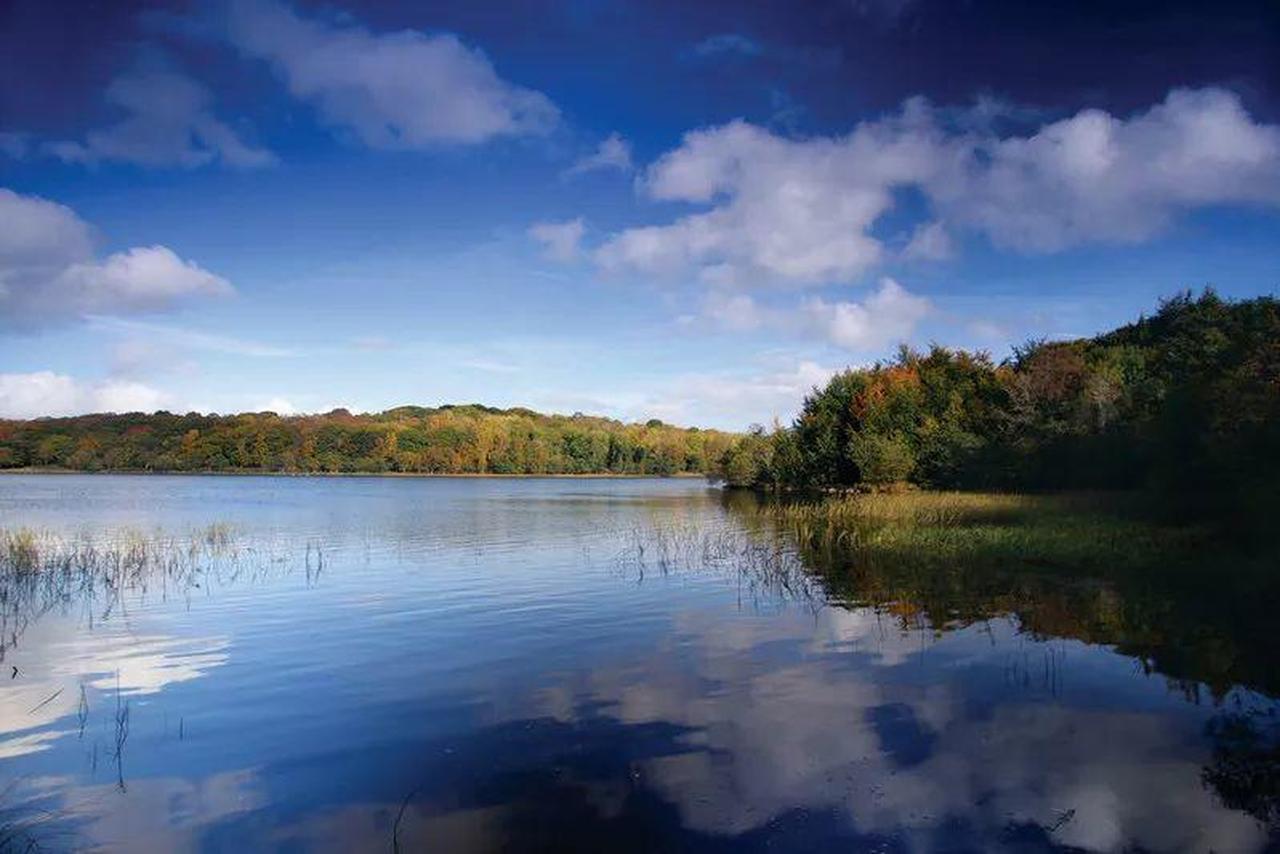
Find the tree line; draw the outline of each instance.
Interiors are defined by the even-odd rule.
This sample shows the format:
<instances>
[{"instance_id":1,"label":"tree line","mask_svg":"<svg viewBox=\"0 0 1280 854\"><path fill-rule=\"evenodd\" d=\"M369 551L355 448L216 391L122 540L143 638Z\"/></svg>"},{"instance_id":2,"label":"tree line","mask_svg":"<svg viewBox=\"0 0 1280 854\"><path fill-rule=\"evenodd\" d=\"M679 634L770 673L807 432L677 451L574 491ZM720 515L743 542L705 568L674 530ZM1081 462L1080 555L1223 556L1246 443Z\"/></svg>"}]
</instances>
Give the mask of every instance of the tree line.
<instances>
[{"instance_id":1,"label":"tree line","mask_svg":"<svg viewBox=\"0 0 1280 854\"><path fill-rule=\"evenodd\" d=\"M707 472L731 443L733 434L667 425L657 419L639 424L577 414L570 416L540 414L524 408L499 409L476 405L432 407L404 406L376 414L352 414L344 409L318 415L283 416L272 412L219 415L157 413L106 414L0 422L0 467L55 467L87 471L209 471L530 474L605 474L669 475Z\"/></svg>"},{"instance_id":2,"label":"tree line","mask_svg":"<svg viewBox=\"0 0 1280 854\"><path fill-rule=\"evenodd\" d=\"M1273 296L1231 302L1209 289L1198 295L1187 292L1162 302L1156 314L1090 339L1028 342L999 364L986 355L934 346L924 353L903 347L896 357L868 368L846 370L809 395L793 425L768 431L757 427L731 445L715 466L714 474L731 485L764 488L877 488L901 482L927 488L1025 490L1150 488L1166 495L1199 496L1213 506L1258 515L1280 500L1280 303Z\"/></svg>"}]
</instances>

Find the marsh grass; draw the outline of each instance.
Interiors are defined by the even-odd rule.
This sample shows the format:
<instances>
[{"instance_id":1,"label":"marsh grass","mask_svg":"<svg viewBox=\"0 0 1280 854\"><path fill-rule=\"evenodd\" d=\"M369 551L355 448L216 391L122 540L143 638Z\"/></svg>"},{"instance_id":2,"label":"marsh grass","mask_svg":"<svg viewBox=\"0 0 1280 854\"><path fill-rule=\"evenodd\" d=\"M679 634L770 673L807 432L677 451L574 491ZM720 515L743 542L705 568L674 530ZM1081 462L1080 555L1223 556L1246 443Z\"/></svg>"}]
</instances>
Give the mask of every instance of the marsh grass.
<instances>
[{"instance_id":1,"label":"marsh grass","mask_svg":"<svg viewBox=\"0 0 1280 854\"><path fill-rule=\"evenodd\" d=\"M1151 519L1135 499L1125 496L1088 494L1042 495L916 492L830 496L808 501L728 499L732 524L717 526L669 522L633 531L621 562L642 581L646 573L699 568L734 572L754 596L792 599L840 598L855 604L879 604L906 599L924 601L940 596L962 610L964 592L987 588L974 580L993 571L1034 572L1057 577L1106 574L1152 566L1185 553L1205 532L1192 528L1173 528Z\"/></svg>"},{"instance_id":2,"label":"marsh grass","mask_svg":"<svg viewBox=\"0 0 1280 854\"><path fill-rule=\"evenodd\" d=\"M806 553L862 563L885 562L937 567L982 564L1037 566L1073 571L1146 565L1184 552L1205 538L1207 530L1190 526L1169 526L1147 514L1138 500L1132 496L1100 494L1031 495L937 492L909 492L897 494L863 494L828 498L811 502L771 502L758 505L754 511L787 532Z\"/></svg>"},{"instance_id":3,"label":"marsh grass","mask_svg":"<svg viewBox=\"0 0 1280 854\"><path fill-rule=\"evenodd\" d=\"M617 562L622 571L642 583L648 574L668 575L682 572L711 571L736 576L742 598L757 604L785 601L802 601L816 605L822 598L821 580L808 570L793 544L786 538L758 530L748 532L735 525L709 525L669 522L632 529Z\"/></svg>"},{"instance_id":4,"label":"marsh grass","mask_svg":"<svg viewBox=\"0 0 1280 854\"><path fill-rule=\"evenodd\" d=\"M94 536L65 534L27 528L0 531L0 663L30 624L51 610L80 609L89 625L127 609L130 598L154 595L166 600L178 596L189 602L193 593L209 590L212 584L256 578L290 565L289 555L276 555L268 545L243 543L230 525L216 523L181 534L130 530L112 531ZM314 576L310 542L305 561L308 581Z\"/></svg>"},{"instance_id":5,"label":"marsh grass","mask_svg":"<svg viewBox=\"0 0 1280 854\"><path fill-rule=\"evenodd\" d=\"M733 491L723 496L728 512L724 526L662 523L633 533L622 564L642 580L646 572L711 571L734 577L753 602L799 600L809 607L870 608L907 631L929 631L936 635L999 618L1014 618L1020 630L1038 638L1066 638L1111 645L1182 685L1208 685L1216 698L1237 684L1272 692L1280 690L1280 660L1269 654L1276 612L1280 612L1280 577L1271 558L1241 552L1214 527L1172 525L1135 496L1106 494L1025 495L921 492L828 496L809 501L768 500Z\"/></svg>"}]
</instances>

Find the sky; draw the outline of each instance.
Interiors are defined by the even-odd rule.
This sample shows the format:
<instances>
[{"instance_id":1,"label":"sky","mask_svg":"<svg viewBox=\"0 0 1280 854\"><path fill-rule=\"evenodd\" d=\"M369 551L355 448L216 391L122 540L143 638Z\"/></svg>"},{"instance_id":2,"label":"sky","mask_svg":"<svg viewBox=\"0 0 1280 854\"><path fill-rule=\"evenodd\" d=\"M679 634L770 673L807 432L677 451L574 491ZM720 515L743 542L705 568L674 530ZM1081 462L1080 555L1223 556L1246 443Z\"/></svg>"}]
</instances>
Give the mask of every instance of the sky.
<instances>
[{"instance_id":1,"label":"sky","mask_svg":"<svg viewBox=\"0 0 1280 854\"><path fill-rule=\"evenodd\" d=\"M802 3L533 0L525 2L6 0L0 3L0 418L104 411L315 412L472 402L733 429L791 419L807 391L839 369L893 356L900 344L976 348L1001 359L1026 340L1091 335L1154 311L1162 297L1208 285L1236 298L1275 294L1280 278L1280 9L1272 2L1086 2L1067 4L925 0L810 0Z\"/></svg>"}]
</instances>

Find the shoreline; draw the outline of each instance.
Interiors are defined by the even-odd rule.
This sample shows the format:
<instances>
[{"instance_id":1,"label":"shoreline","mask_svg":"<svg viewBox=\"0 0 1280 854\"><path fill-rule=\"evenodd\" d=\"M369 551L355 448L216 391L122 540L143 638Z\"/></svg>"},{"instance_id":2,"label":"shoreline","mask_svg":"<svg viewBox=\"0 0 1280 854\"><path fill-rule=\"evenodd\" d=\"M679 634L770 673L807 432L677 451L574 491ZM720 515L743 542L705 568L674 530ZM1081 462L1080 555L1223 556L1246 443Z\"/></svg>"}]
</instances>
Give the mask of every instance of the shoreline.
<instances>
[{"instance_id":1,"label":"shoreline","mask_svg":"<svg viewBox=\"0 0 1280 854\"><path fill-rule=\"evenodd\" d=\"M706 479L707 475L702 473L682 472L669 475L617 473L439 473L423 472L301 472L246 470L204 470L200 471L115 469L91 471L53 467L19 467L0 469L0 475L90 475L175 476L248 477L256 476L271 477L323 478L364 477L395 478L524 479Z\"/></svg>"}]
</instances>

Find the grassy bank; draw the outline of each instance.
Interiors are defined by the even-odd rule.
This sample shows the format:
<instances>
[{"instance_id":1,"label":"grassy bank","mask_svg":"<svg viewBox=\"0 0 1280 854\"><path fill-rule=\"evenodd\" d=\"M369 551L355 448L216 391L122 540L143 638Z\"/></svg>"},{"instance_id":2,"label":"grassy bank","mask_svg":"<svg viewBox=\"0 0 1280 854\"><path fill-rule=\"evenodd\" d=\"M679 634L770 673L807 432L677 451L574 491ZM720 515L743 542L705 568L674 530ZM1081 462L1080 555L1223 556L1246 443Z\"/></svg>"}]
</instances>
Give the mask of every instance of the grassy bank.
<instances>
[{"instance_id":1,"label":"grassy bank","mask_svg":"<svg viewBox=\"0 0 1280 854\"><path fill-rule=\"evenodd\" d=\"M1059 637L1112 646L1138 660L1147 672L1163 674L1173 686L1194 698L1205 684L1216 699L1236 684L1273 694L1280 690L1280 663L1272 654L1275 615L1280 609L1280 577L1275 544L1238 540L1219 524L1172 522L1146 504L1140 495L1082 493L1039 495L934 492L837 496L807 502L761 500L749 494L726 493L726 501L754 541L767 540L783 551L791 549L806 573L818 578L827 602L871 608L895 619L904 630L926 629L943 632L1005 615L1015 616L1023 630L1037 637Z\"/></svg>"}]
</instances>

